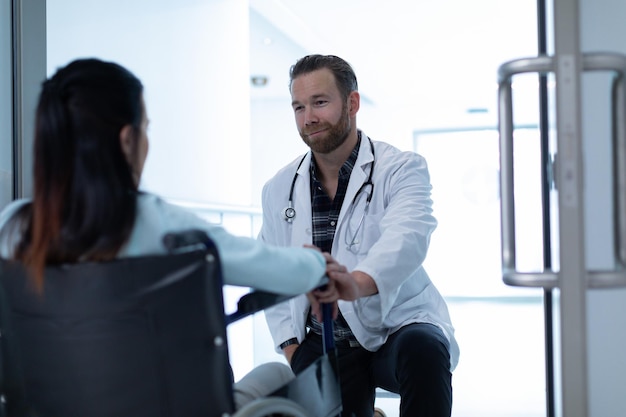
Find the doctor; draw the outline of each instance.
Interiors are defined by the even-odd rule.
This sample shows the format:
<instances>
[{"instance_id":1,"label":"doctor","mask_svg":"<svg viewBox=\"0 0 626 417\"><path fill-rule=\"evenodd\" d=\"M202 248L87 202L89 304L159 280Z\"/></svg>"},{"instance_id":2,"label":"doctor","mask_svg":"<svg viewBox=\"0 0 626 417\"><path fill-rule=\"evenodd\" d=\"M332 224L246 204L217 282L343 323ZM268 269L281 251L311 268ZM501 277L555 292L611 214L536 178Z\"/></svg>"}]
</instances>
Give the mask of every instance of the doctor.
<instances>
[{"instance_id":1,"label":"doctor","mask_svg":"<svg viewBox=\"0 0 626 417\"><path fill-rule=\"evenodd\" d=\"M302 370L322 354L319 303L333 303L335 319L335 341L338 351L344 416L372 417L377 386L401 395L400 416L450 416L452 401L451 373L458 360L458 349L446 304L423 268L431 234L438 224L432 214L431 188L426 161L414 152L402 152L386 143L374 141L356 128L356 117L360 104L356 76L348 63L336 56L311 55L300 59L290 70L290 88L296 124L301 138L312 150L280 170L263 188L263 224L259 239L282 246L313 245L321 249L329 262L327 272L331 280L326 290L299 297L265 312L276 348L283 352L295 372Z\"/></svg>"}]
</instances>

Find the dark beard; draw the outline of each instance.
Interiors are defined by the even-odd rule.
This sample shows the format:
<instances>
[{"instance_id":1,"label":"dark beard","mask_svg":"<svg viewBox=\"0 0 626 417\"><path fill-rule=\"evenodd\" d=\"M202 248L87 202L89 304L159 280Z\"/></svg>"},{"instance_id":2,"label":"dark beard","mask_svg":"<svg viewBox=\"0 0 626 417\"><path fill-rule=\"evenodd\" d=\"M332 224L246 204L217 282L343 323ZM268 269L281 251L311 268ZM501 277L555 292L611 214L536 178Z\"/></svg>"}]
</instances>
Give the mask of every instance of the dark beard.
<instances>
[{"instance_id":1,"label":"dark beard","mask_svg":"<svg viewBox=\"0 0 626 417\"><path fill-rule=\"evenodd\" d=\"M332 125L331 123L317 124L313 127L312 131L318 131L325 128L328 129L325 133L327 137L313 140L310 140L306 131L306 130L301 131L300 134L302 139L310 148L314 152L322 154L328 154L340 147L347 139L351 130L351 125L347 107L348 106L344 104L341 117L337 124Z\"/></svg>"}]
</instances>

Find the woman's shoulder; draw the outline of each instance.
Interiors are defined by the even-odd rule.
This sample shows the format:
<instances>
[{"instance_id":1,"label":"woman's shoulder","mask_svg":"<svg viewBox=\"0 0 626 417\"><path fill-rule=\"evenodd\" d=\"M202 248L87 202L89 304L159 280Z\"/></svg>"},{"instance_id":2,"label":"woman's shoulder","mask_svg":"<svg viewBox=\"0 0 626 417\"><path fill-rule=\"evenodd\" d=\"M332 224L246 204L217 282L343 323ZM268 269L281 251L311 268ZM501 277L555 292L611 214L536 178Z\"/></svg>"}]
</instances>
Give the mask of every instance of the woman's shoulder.
<instances>
[{"instance_id":1,"label":"woman's shoulder","mask_svg":"<svg viewBox=\"0 0 626 417\"><path fill-rule=\"evenodd\" d=\"M32 201L29 199L19 199L11 202L3 208L0 212L0 231L4 227L9 220L23 207Z\"/></svg>"},{"instance_id":2,"label":"woman's shoulder","mask_svg":"<svg viewBox=\"0 0 626 417\"><path fill-rule=\"evenodd\" d=\"M148 193L140 193L137 198L137 213L133 230L126 244L117 255L122 257L164 253L165 249L162 242L163 237L168 233L192 229L211 230L210 225L205 221L186 208L171 203L156 195Z\"/></svg>"},{"instance_id":3,"label":"woman's shoulder","mask_svg":"<svg viewBox=\"0 0 626 417\"><path fill-rule=\"evenodd\" d=\"M20 199L10 203L0 211L0 258L11 258L14 254L15 249L22 238L22 231L21 222L17 221L13 221L18 212L28 204L31 201L27 199Z\"/></svg>"}]
</instances>

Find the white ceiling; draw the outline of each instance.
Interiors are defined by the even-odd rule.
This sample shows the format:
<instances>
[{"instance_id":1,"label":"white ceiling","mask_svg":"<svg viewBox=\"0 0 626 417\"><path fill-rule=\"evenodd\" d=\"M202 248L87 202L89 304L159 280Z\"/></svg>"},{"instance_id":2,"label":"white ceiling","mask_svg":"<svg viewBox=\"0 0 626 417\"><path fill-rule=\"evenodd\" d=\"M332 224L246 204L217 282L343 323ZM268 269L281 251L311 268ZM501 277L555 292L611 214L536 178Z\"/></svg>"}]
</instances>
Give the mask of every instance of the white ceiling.
<instances>
[{"instance_id":1,"label":"white ceiling","mask_svg":"<svg viewBox=\"0 0 626 417\"><path fill-rule=\"evenodd\" d=\"M357 74L361 94L375 105L394 106L404 109L435 114L449 113L451 117L465 117L470 109L487 109L495 121L497 69L499 65L511 59L536 55L536 0L530 0L318 0L314 1L290 0L250 0L251 14L251 73L269 78L267 86L253 88L253 98L288 98L288 69L299 57L311 53L336 54L351 63Z\"/></svg>"}]
</instances>

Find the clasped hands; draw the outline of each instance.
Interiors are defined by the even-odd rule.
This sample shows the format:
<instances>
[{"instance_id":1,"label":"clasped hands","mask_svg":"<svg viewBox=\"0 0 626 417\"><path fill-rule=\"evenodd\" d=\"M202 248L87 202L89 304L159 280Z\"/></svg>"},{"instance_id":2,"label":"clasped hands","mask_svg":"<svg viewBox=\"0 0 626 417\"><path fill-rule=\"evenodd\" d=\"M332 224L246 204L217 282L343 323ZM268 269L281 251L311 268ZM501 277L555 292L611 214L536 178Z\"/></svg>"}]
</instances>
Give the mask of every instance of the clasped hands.
<instances>
[{"instance_id":1,"label":"clasped hands","mask_svg":"<svg viewBox=\"0 0 626 417\"><path fill-rule=\"evenodd\" d=\"M326 269L326 273L329 279L328 283L323 287L310 291L307 296L311 305L311 313L320 321L322 320L321 313L321 304L332 304L332 311L333 319L337 319L338 311L337 300L353 301L359 298L377 293L377 287L372 277L365 273L360 271L355 271L349 272L345 266L341 264L327 252L322 252L327 264Z\"/></svg>"}]
</instances>

